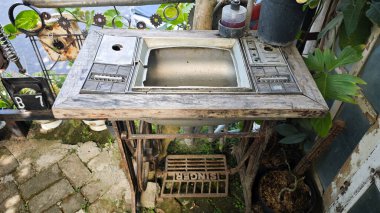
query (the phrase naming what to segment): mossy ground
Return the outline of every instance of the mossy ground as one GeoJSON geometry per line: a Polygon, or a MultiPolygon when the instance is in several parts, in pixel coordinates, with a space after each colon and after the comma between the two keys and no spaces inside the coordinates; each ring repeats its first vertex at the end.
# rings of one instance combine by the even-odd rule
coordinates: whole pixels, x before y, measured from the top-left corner
{"type": "Polygon", "coordinates": [[[46,132],[41,132],[39,124],[34,122],[31,127],[29,133],[28,138],[35,139],[57,140],[61,140],[64,144],[74,144],[81,143],[89,141],[93,141],[102,146],[115,140],[108,130],[101,131],[99,132],[93,131],[86,125],[80,120],[64,120],[61,125],[57,128],[46,132]]]}

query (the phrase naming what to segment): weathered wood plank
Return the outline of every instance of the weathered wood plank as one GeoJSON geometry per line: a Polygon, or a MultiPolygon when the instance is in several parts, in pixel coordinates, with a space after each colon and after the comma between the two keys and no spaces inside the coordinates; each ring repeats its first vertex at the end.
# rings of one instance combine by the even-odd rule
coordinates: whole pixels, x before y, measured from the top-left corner
{"type": "Polygon", "coordinates": [[[306,65],[303,59],[299,53],[295,46],[290,46],[282,49],[285,52],[287,59],[288,62],[291,67],[295,77],[304,95],[308,97],[314,101],[318,103],[323,107],[327,109],[328,108],[325,101],[320,92],[306,65]]]}

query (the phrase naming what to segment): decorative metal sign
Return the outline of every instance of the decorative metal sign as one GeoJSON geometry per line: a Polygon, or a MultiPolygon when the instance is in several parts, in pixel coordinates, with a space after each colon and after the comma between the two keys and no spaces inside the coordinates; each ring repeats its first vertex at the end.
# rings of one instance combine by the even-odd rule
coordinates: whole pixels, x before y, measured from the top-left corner
{"type": "Polygon", "coordinates": [[[1,79],[4,86],[7,90],[14,103],[18,109],[23,110],[46,110],[51,108],[54,102],[54,96],[46,79],[41,77],[34,77],[32,78],[28,77],[23,78],[3,78],[1,79]]]}
{"type": "Polygon", "coordinates": [[[161,197],[223,197],[228,195],[228,176],[226,163],[226,159],[224,155],[169,155],[166,159],[166,170],[164,174],[164,179],[161,192],[161,197]]]}

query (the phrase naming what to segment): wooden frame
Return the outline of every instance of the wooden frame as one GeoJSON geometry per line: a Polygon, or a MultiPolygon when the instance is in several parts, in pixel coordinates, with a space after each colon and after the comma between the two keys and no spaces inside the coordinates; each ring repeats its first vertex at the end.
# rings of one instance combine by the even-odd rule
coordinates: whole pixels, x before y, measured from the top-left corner
{"type": "Polygon", "coordinates": [[[149,31],[127,30],[102,30],[90,32],[83,47],[66,80],[53,106],[53,113],[55,118],[62,119],[74,118],[79,119],[104,119],[117,120],[154,119],[180,120],[184,119],[197,120],[225,119],[232,118],[236,120],[273,119],[318,117],[323,115],[329,110],[302,58],[294,46],[286,47],[282,49],[286,57],[303,94],[259,94],[255,93],[247,94],[136,94],[80,94],[80,91],[89,71],[96,53],[97,45],[103,35],[165,37],[182,37],[215,38],[219,37],[217,31],[149,31]]]}
{"type": "Polygon", "coordinates": [[[374,181],[378,181],[375,176],[378,171],[379,173],[380,163],[380,145],[378,142],[380,136],[379,131],[379,127],[380,119],[378,119],[377,123],[371,128],[367,132],[353,152],[353,153],[347,160],[328,189],[326,191],[323,196],[323,200],[325,205],[325,212],[347,212],[365,192],[374,181]]]}
{"type": "MultiPolygon", "coordinates": [[[[326,211],[333,212],[343,207],[342,211],[347,211],[353,205],[351,200],[357,193],[349,195],[349,193],[342,193],[341,188],[346,189],[345,183],[351,183],[354,179],[355,173],[359,173],[359,169],[362,174],[365,170],[361,168],[369,157],[370,153],[375,152],[378,140],[378,134],[375,138],[376,132],[379,128],[379,115],[361,91],[361,95],[357,98],[358,104],[361,110],[366,116],[371,126],[367,133],[363,137],[350,156],[342,166],[332,182],[323,194],[324,207],[326,211]],[[356,157],[360,152],[360,158],[356,157]],[[347,205],[349,201],[351,204],[347,205]]],[[[355,63],[350,73],[355,76],[359,75],[378,39],[380,34],[380,27],[374,26],[363,53],[363,57],[359,62],[355,63]]],[[[341,108],[343,102],[335,101],[330,111],[334,119],[341,108]]],[[[361,177],[361,180],[369,181],[369,179],[361,177]]],[[[363,192],[367,189],[363,188],[362,192],[363,192]]],[[[356,180],[355,184],[359,183],[356,180]]]]}

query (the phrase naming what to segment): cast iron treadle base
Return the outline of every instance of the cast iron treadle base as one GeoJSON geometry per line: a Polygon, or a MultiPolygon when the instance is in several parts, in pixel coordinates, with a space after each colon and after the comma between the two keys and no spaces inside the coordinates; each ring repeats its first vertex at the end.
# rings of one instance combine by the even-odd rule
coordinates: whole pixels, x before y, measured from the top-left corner
{"type": "Polygon", "coordinates": [[[166,157],[166,163],[161,193],[161,197],[224,197],[228,195],[228,175],[225,155],[170,155],[166,157]]]}

